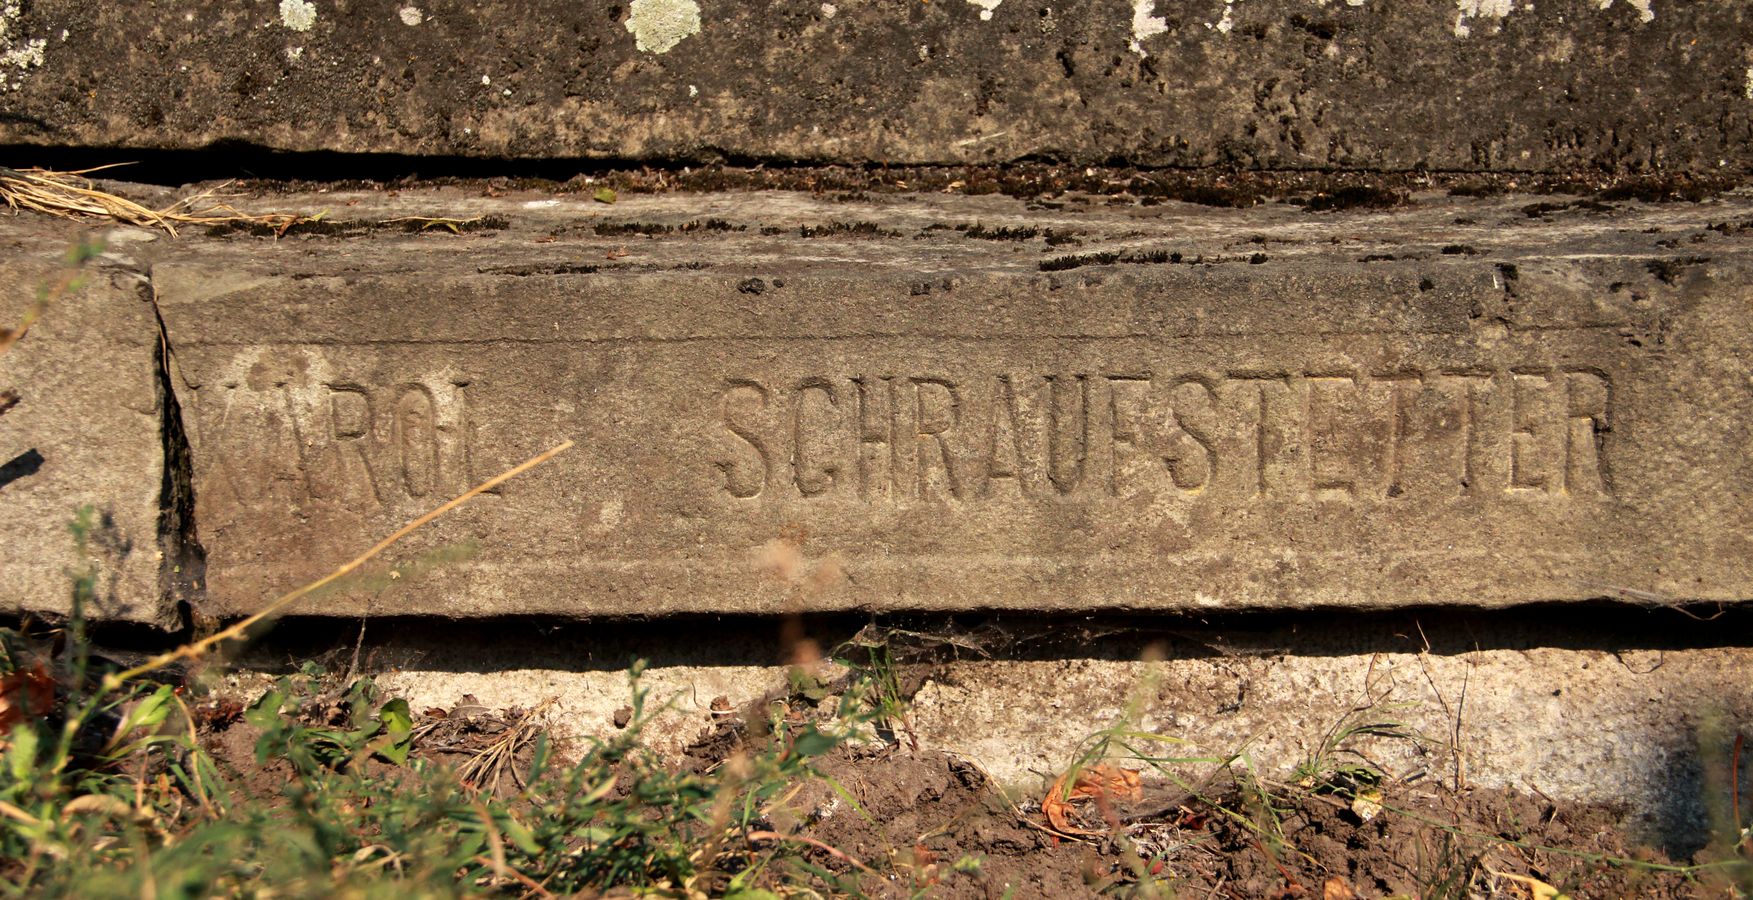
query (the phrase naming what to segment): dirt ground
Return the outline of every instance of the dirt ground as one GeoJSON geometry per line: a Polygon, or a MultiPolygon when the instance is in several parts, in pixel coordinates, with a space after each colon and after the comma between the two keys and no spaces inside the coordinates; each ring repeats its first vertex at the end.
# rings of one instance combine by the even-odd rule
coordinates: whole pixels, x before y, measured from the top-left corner
{"type": "MultiPolygon", "coordinates": [[[[1431,783],[1379,783],[1340,771],[1294,785],[1254,779],[1244,766],[1219,767],[1203,784],[1174,783],[1135,761],[1092,762],[1072,783],[1071,800],[1052,817],[1052,791],[1035,796],[1008,795],[976,764],[946,752],[918,749],[904,731],[882,745],[842,746],[818,762],[822,778],[797,784],[756,823],[803,846],[807,860],[835,880],[815,879],[829,896],[997,898],[1013,897],[1378,898],[1740,897],[1731,867],[1710,868],[1711,861],[1736,859],[1718,843],[1691,859],[1671,859],[1624,829],[1625,811],[1608,805],[1571,803],[1504,790],[1453,790],[1431,783]]],[[[429,709],[417,716],[416,755],[463,765],[531,719],[527,710],[489,710],[466,696],[449,710],[429,709]]],[[[255,764],[256,731],[241,719],[239,700],[217,700],[196,713],[204,744],[233,782],[255,796],[275,797],[292,771],[286,763],[255,764]]],[[[703,772],[722,764],[758,738],[739,710],[717,709],[676,767],[703,772]]],[[[512,776],[501,770],[492,775],[501,794],[514,790],[512,776]]],[[[796,885],[797,871],[775,870],[772,885],[796,885]]],[[[528,767],[528,745],[509,759],[509,767],[528,767]]]]}
{"type": "Polygon", "coordinates": [[[1725,897],[1725,884],[1653,868],[1673,862],[1630,841],[1619,829],[1620,811],[1601,806],[1556,803],[1507,791],[1446,792],[1390,786],[1367,821],[1338,795],[1291,788],[1266,796],[1238,783],[1216,784],[1194,796],[1176,787],[1146,784],[1141,797],[1110,809],[1119,827],[1106,834],[1069,838],[1045,825],[1037,801],[1007,805],[977,770],[945,754],[913,756],[900,751],[835,760],[826,771],[847,788],[873,816],[842,813],[819,822],[807,833],[849,855],[883,859],[901,877],[883,885],[898,895],[925,886],[933,896],[973,897],[1028,896],[1091,896],[1136,890],[1142,875],[1156,876],[1179,897],[1380,897],[1541,896],[1529,876],[1574,897],[1725,897]]]}

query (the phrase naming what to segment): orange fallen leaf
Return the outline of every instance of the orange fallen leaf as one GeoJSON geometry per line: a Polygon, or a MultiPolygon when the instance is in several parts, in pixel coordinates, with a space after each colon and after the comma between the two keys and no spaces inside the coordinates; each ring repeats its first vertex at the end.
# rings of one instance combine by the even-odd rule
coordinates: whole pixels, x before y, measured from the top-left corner
{"type": "Polygon", "coordinates": [[[1492,871],[1488,869],[1489,873],[1497,877],[1509,879],[1518,882],[1527,890],[1531,900],[1569,900],[1569,895],[1565,894],[1555,887],[1541,880],[1528,876],[1492,871]]]}
{"type": "Polygon", "coordinates": [[[1322,895],[1323,900],[1356,900],[1357,896],[1348,883],[1338,875],[1330,878],[1324,883],[1322,895]]]}
{"type": "Polygon", "coordinates": [[[1042,802],[1041,807],[1049,822],[1057,830],[1068,835],[1093,835],[1103,833],[1075,826],[1071,822],[1072,802],[1079,800],[1093,800],[1113,825],[1118,826],[1118,820],[1113,816],[1110,805],[1114,800],[1136,800],[1142,797],[1140,771],[1101,764],[1076,770],[1076,778],[1067,792],[1066,781],[1073,773],[1064,773],[1053,783],[1042,802]]]}
{"type": "Polygon", "coordinates": [[[12,726],[30,717],[45,715],[51,708],[54,701],[55,687],[53,679],[49,676],[43,664],[37,663],[34,667],[9,673],[0,677],[0,734],[10,730],[12,726]]]}

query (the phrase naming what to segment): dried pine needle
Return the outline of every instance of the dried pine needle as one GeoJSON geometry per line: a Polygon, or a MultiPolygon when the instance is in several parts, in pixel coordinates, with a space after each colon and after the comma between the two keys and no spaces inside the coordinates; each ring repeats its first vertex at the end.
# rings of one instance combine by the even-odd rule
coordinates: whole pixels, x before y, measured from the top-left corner
{"type": "Polygon", "coordinates": [[[216,199],[215,189],[205,190],[158,210],[99,189],[85,175],[115,166],[105,166],[78,171],[60,172],[39,168],[19,169],[0,167],[0,197],[12,210],[29,210],[67,218],[97,217],[140,227],[161,228],[174,236],[179,225],[260,224],[283,231],[305,217],[288,214],[246,214],[216,199]]]}

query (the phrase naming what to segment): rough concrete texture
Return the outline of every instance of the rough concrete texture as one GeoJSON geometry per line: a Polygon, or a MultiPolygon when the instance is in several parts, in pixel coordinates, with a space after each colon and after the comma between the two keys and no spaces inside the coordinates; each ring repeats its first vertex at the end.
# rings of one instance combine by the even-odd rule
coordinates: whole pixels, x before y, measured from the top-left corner
{"type": "Polygon", "coordinates": [[[0,609],[65,614],[71,609],[75,574],[94,575],[91,614],[96,618],[163,624],[169,619],[161,588],[160,495],[163,471],[157,370],[158,335],[144,271],[132,261],[126,236],[111,236],[106,254],[76,272],[68,267],[67,253],[81,241],[102,235],[27,216],[6,220],[0,238],[0,323],[15,328],[42,297],[50,300],[34,327],[0,359],[0,389],[17,394],[17,404],[0,416],[0,542],[0,582],[6,586],[0,609]],[[69,527],[85,505],[93,510],[85,554],[80,555],[69,527]]]}
{"type": "MultiPolygon", "coordinates": [[[[1168,768],[1194,785],[1239,755],[1263,777],[1284,780],[1304,762],[1369,763],[1397,782],[1462,789],[1508,787],[1557,799],[1622,805],[1645,839],[1688,853],[1703,843],[1709,809],[1728,800],[1711,794],[1706,769],[1728,766],[1735,723],[1753,716],[1753,692],[1742,675],[1753,660],[1746,649],[1691,644],[1723,629],[1664,611],[1647,615],[1553,613],[1530,617],[1465,618],[1427,612],[1414,616],[1226,628],[1157,621],[1142,629],[1060,621],[1050,627],[1061,647],[1046,652],[988,651],[979,640],[960,639],[962,660],[902,665],[901,682],[916,689],[899,735],[901,752],[950,753],[975,761],[1001,783],[1035,799],[1096,732],[1125,722],[1187,743],[1140,744],[1141,753],[1196,760],[1168,768]],[[1391,722],[1405,737],[1347,736],[1348,729],[1391,722]]],[[[378,681],[419,708],[448,708],[466,693],[488,708],[548,706],[544,715],[560,736],[606,735],[630,695],[619,649],[657,655],[643,682],[655,702],[671,703],[645,733],[650,746],[679,758],[715,718],[710,705],[722,695],[739,715],[762,717],[763,699],[786,694],[787,669],[758,662],[774,655],[745,648],[752,635],[708,621],[685,620],[626,648],[613,636],[498,629],[458,648],[454,640],[377,622],[370,660],[383,672],[378,681]],[[688,635],[711,632],[710,645],[688,635]]]]}
{"type": "Polygon", "coordinates": [[[224,4],[171,0],[147,6],[40,0],[0,8],[0,143],[185,148],[237,140],[279,149],[637,160],[741,159],[903,163],[990,162],[1035,158],[1147,165],[1526,171],[1740,171],[1753,166],[1753,8],[1741,0],[1492,0],[1205,0],[1024,3],[1019,0],[739,3],[685,0],[448,3],[297,0],[224,4]]]}
{"type": "Polygon", "coordinates": [[[1519,603],[1596,598],[1738,601],[1753,591],[1753,440],[1751,204],[1740,195],[1693,206],[1426,197],[1399,211],[1314,213],[1288,203],[1230,212],[1184,206],[1031,208],[1010,198],[907,197],[840,203],[783,195],[631,198],[610,206],[579,198],[461,196],[455,192],[280,196],[283,207],[331,212],[318,226],[278,239],[237,232],[154,245],[153,280],[170,336],[193,457],[196,521],[207,555],[207,612],[236,615],[321,574],[476,480],[567,438],[577,449],[417,535],[391,556],[395,578],[306,600],[312,613],[635,615],[807,609],[1221,609],[1519,603]],[[472,219],[450,231],[397,220],[414,214],[472,219]]]}

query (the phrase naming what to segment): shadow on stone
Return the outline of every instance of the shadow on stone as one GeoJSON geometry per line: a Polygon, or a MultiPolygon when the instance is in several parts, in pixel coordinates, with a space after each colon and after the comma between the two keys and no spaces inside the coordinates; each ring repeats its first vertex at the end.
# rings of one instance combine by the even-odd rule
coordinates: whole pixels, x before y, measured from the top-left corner
{"type": "MultiPolygon", "coordinates": [[[[1285,656],[1326,657],[1427,651],[1435,656],[1457,656],[1482,650],[1593,650],[1619,656],[1622,664],[1640,671],[1660,664],[1661,651],[1738,645],[1753,617],[1753,610],[1648,609],[1621,604],[1551,605],[1480,611],[1421,609],[1369,612],[1234,613],[1202,616],[1108,614],[1043,616],[997,613],[958,615],[804,615],[803,630],[819,646],[832,650],[862,633],[883,635],[898,663],[925,664],[961,661],[1138,660],[1148,655],[1171,660],[1285,656]]],[[[785,659],[782,616],[687,616],[652,621],[608,619],[581,622],[542,617],[508,617],[467,621],[388,616],[366,619],[363,648],[396,657],[390,664],[464,673],[543,668],[567,671],[618,671],[636,657],[661,666],[719,667],[780,665],[785,659]]],[[[309,658],[343,647],[351,651],[360,629],[359,619],[290,616],[258,640],[251,664],[309,658]]]]}
{"type": "Polygon", "coordinates": [[[46,461],[38,449],[32,448],[19,454],[7,462],[0,466],[0,489],[15,481],[36,474],[46,461]]]}

